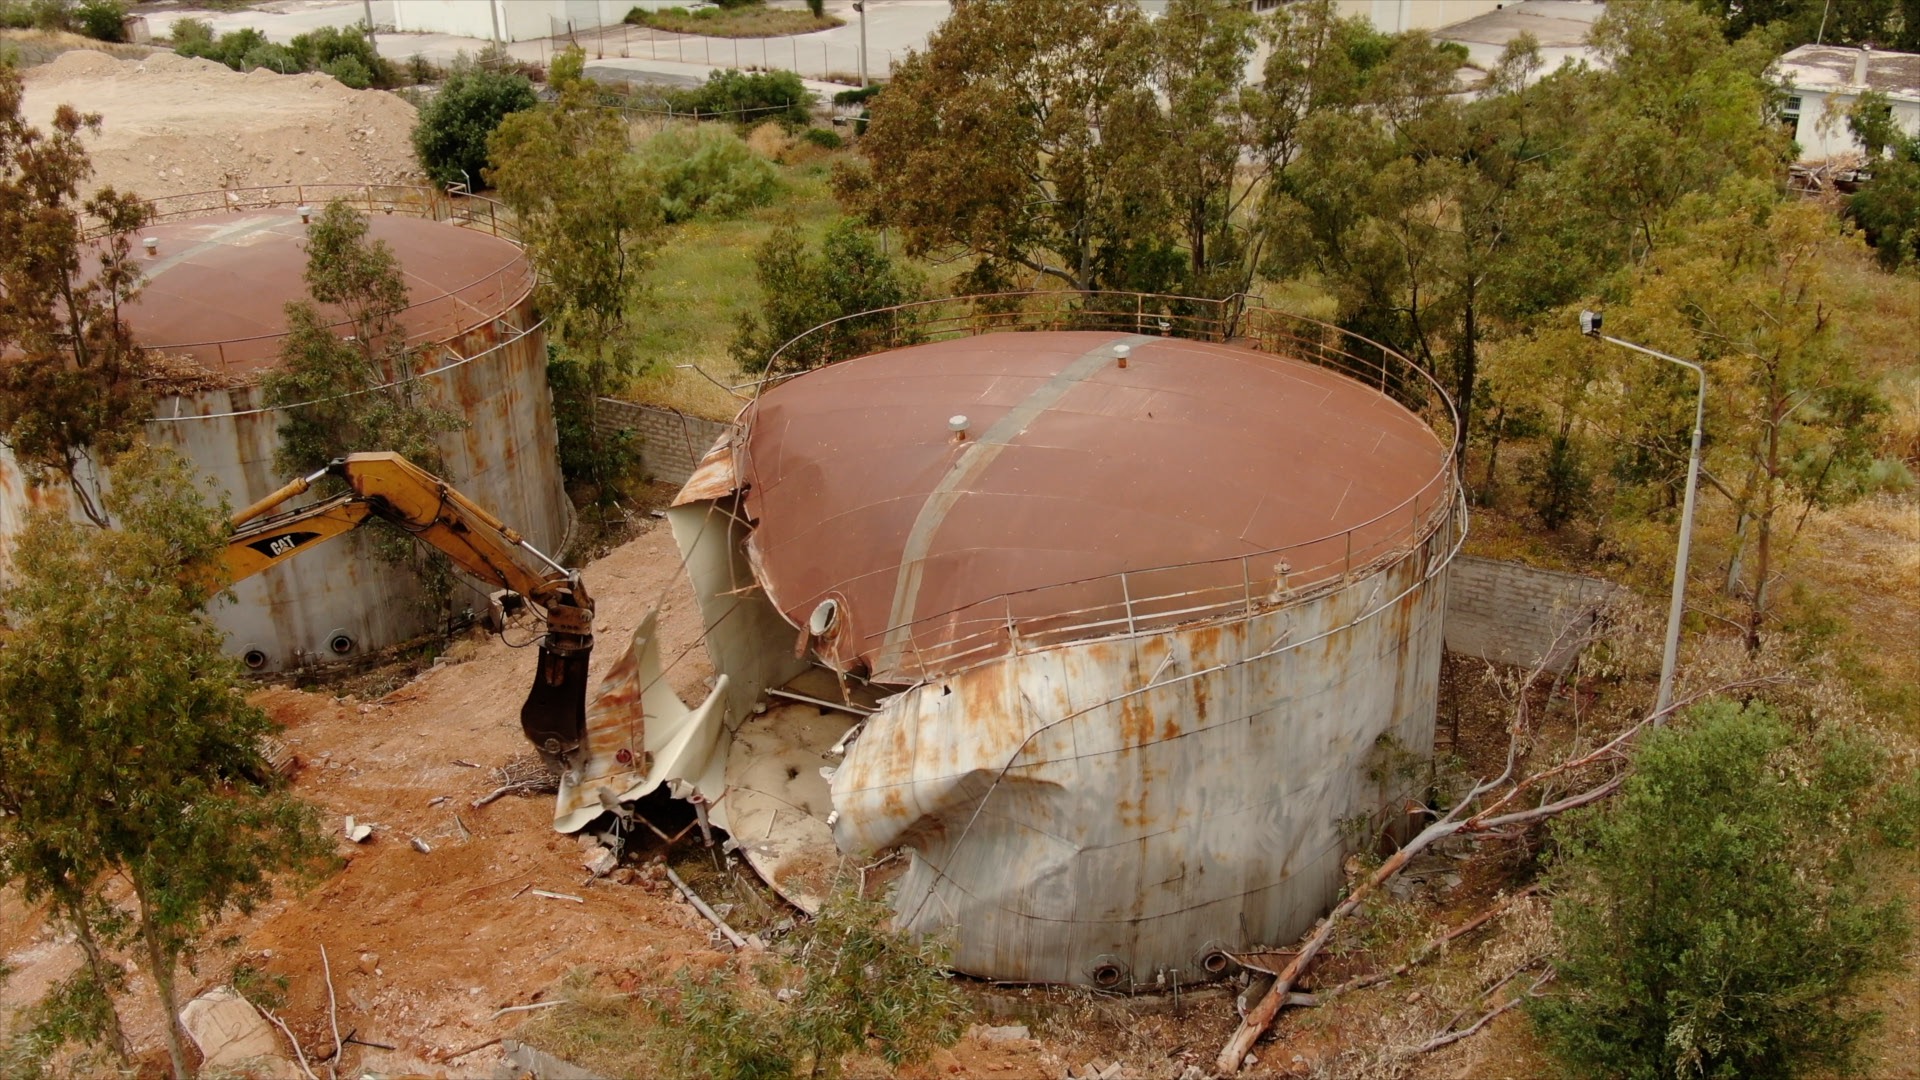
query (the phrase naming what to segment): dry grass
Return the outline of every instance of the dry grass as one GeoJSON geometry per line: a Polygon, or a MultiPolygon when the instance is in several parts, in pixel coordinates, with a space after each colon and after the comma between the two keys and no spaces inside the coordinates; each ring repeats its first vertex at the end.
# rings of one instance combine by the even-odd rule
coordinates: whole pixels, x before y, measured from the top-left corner
{"type": "Polygon", "coordinates": [[[119,59],[139,59],[150,55],[156,50],[142,45],[104,42],[69,32],[29,30],[0,30],[0,60],[10,59],[18,68],[25,69],[49,62],[67,52],[79,50],[99,51],[119,59]]]}
{"type": "Polygon", "coordinates": [[[582,968],[568,974],[553,997],[565,999],[570,1003],[539,1011],[513,1031],[512,1038],[601,1076],[613,1077],[661,1075],[661,1067],[647,1037],[656,1022],[641,993],[617,991],[592,970],[582,968]]]}
{"type": "Polygon", "coordinates": [[[812,33],[844,25],[844,20],[831,15],[815,16],[805,10],[773,8],[756,4],[733,8],[710,7],[692,11],[682,8],[668,8],[658,11],[633,10],[626,19],[633,24],[666,32],[730,38],[768,37],[812,33]]]}

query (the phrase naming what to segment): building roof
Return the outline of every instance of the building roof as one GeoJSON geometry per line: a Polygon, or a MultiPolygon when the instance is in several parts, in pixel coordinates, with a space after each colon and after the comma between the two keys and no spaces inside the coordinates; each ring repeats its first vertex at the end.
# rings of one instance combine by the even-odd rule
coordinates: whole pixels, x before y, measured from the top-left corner
{"type": "Polygon", "coordinates": [[[746,434],[733,462],[752,523],[748,550],[767,595],[795,626],[805,626],[822,600],[836,601],[834,628],[814,647],[832,665],[900,683],[969,665],[1007,650],[1013,624],[1027,641],[1043,631],[1092,639],[1211,607],[1214,616],[1266,603],[1271,586],[1300,591],[1409,546],[1451,495],[1448,448],[1416,415],[1378,390],[1313,364],[1232,345],[1104,332],[992,333],[911,347],[831,365],[773,387],[743,413],[746,434]],[[968,420],[964,441],[949,430],[959,415],[968,420]],[[1114,350],[1130,349],[1124,368],[1114,350]]]}
{"type": "Polygon", "coordinates": [[[1784,54],[1777,63],[1777,69],[1788,85],[1796,90],[1830,92],[1858,92],[1868,88],[1896,98],[1920,102],[1920,54],[1875,50],[1867,50],[1868,63],[1864,87],[1857,78],[1861,48],[1817,45],[1802,45],[1784,54]]]}
{"type": "MultiPolygon", "coordinates": [[[[209,370],[244,377],[275,366],[286,327],[285,304],[308,297],[304,281],[306,229],[295,212],[286,209],[217,214],[157,224],[142,230],[139,237],[157,240],[157,252],[149,259],[135,241],[135,257],[147,274],[142,292],[123,313],[138,342],[151,350],[190,357],[209,370]]],[[[400,214],[370,216],[370,237],[386,244],[397,258],[409,286],[411,305],[400,317],[410,341],[445,341],[508,312],[533,284],[525,254],[513,243],[466,227],[400,214]]]]}

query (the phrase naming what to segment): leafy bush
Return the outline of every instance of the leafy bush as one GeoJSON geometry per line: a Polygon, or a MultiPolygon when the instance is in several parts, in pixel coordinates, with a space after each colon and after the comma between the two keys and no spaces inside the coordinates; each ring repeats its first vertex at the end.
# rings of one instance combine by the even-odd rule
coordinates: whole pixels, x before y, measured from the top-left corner
{"type": "Polygon", "coordinates": [[[31,14],[31,24],[33,28],[45,31],[70,31],[74,26],[71,0],[31,0],[28,6],[31,14]]]}
{"type": "Polygon", "coordinates": [[[218,62],[240,71],[247,55],[264,46],[272,45],[259,30],[245,27],[213,38],[207,24],[194,20],[180,20],[193,26],[184,28],[177,23],[174,29],[176,54],[204,58],[218,62]],[[192,35],[183,38],[183,33],[192,35]]]}
{"type": "MultiPolygon", "coordinates": [[[[796,224],[790,220],[776,229],[756,255],[756,277],[763,295],[761,312],[742,315],[729,352],[744,371],[765,371],[774,352],[793,338],[827,322],[909,302],[918,296],[920,283],[880,252],[870,233],[848,218],[828,230],[818,255],[810,251],[796,224]]],[[[848,318],[812,338],[798,354],[784,358],[781,366],[813,366],[915,340],[912,329],[896,311],[860,318],[848,318]]]]}
{"type": "Polygon", "coordinates": [[[301,70],[298,60],[287,47],[272,43],[263,43],[252,48],[242,58],[239,66],[242,71],[263,67],[284,74],[297,72],[301,70]]]}
{"type": "Polygon", "coordinates": [[[641,157],[658,182],[663,219],[671,224],[700,216],[725,219],[771,203],[779,185],[773,166],[752,151],[734,132],[718,125],[700,125],[666,130],[647,141],[641,157]]]}
{"type": "Polygon", "coordinates": [[[1849,1005],[1851,997],[1872,974],[1898,968],[1908,928],[1899,902],[1874,900],[1864,855],[1874,841],[1911,839],[1914,780],[1888,786],[1885,754],[1863,737],[1846,733],[1797,734],[1764,705],[1719,701],[1694,709],[1686,727],[1653,733],[1635,757],[1633,773],[1612,805],[1568,816],[1553,830],[1560,849],[1549,877],[1561,950],[1557,966],[1563,991],[1533,1003],[1533,1019],[1554,1052],[1580,1072],[1621,1077],[1786,1077],[1809,1070],[1846,1072],[1854,1042],[1874,1019],[1849,1005]]]}
{"type": "Polygon", "coordinates": [[[965,1017],[964,1000],[947,976],[947,951],[938,943],[891,930],[886,905],[843,890],[828,898],[804,945],[812,959],[796,968],[770,964],[757,971],[760,985],[737,985],[743,981],[717,971],[700,980],[682,971],[675,1000],[653,1002],[663,1063],[673,1075],[765,1080],[798,1076],[837,1077],[847,1055],[875,1054],[893,1068],[926,1060],[935,1050],[958,1041],[965,1017]],[[797,976],[797,982],[776,996],[766,991],[797,976]]]}
{"type": "Polygon", "coordinates": [[[32,7],[23,0],[0,0],[0,29],[29,29],[33,27],[35,13],[32,7]]]}
{"type": "Polygon", "coordinates": [[[830,150],[838,150],[844,146],[844,139],[837,133],[827,128],[809,127],[804,132],[802,137],[808,142],[816,146],[830,150]]]}
{"type": "Polygon", "coordinates": [[[488,164],[487,141],[506,115],[533,107],[538,100],[528,79],[521,75],[461,65],[420,112],[413,134],[414,149],[424,171],[435,181],[443,184],[459,181],[479,186],[481,170],[488,164]]]}
{"type": "Polygon", "coordinates": [[[75,24],[81,33],[98,40],[110,42],[121,42],[126,40],[124,25],[127,14],[127,7],[118,0],[85,0],[74,11],[75,24]]]}
{"type": "Polygon", "coordinates": [[[711,72],[707,83],[696,89],[677,91],[669,95],[669,102],[676,111],[689,111],[750,126],[771,120],[791,126],[800,126],[809,122],[809,109],[816,96],[806,89],[797,73],[785,71],[748,74],[735,69],[711,72]]]}
{"type": "Polygon", "coordinates": [[[397,82],[392,65],[378,56],[366,27],[361,25],[346,28],[325,27],[293,37],[288,48],[300,59],[303,70],[324,72],[357,89],[372,85],[391,86],[397,82]]]}
{"type": "Polygon", "coordinates": [[[591,378],[583,363],[564,358],[557,345],[547,344],[547,379],[552,398],[558,441],[558,453],[563,475],[570,483],[604,486],[594,494],[611,500],[621,494],[619,488],[640,469],[642,463],[635,433],[629,428],[601,432],[597,439],[593,428],[597,415],[591,378]]]}
{"type": "Polygon", "coordinates": [[[351,55],[342,55],[321,66],[320,70],[336,79],[344,85],[354,89],[366,89],[374,83],[374,73],[359,58],[351,55]]]}
{"type": "Polygon", "coordinates": [[[183,16],[171,23],[170,34],[175,51],[181,55],[190,56],[205,56],[207,48],[215,41],[211,25],[208,21],[183,16]]]}
{"type": "Polygon", "coordinates": [[[837,106],[844,106],[868,102],[885,88],[881,83],[868,86],[837,92],[832,97],[832,103],[837,106]]]}

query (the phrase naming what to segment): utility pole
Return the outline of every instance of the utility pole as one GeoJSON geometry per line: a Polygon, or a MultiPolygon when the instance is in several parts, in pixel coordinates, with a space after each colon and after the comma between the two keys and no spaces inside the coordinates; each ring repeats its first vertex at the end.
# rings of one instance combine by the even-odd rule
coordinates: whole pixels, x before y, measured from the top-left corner
{"type": "Polygon", "coordinates": [[[371,5],[371,0],[363,0],[369,47],[377,58],[378,54],[377,43],[375,39],[375,27],[371,5]]]}
{"type": "Polygon", "coordinates": [[[865,16],[867,0],[854,0],[853,7],[860,17],[859,74],[860,84],[863,88],[869,85],[867,58],[867,25],[865,16]]]}
{"type": "Polygon", "coordinates": [[[1589,311],[1581,311],[1580,327],[1583,334],[1621,347],[1666,361],[1691,370],[1698,378],[1696,414],[1691,440],[1691,450],[1678,539],[1661,673],[1655,708],[1656,713],[1666,710],[1672,703],[1680,628],[1684,610],[1685,590],[1700,464],[1706,387],[1706,377],[1702,366],[1601,333],[1602,315],[1589,311]]]}

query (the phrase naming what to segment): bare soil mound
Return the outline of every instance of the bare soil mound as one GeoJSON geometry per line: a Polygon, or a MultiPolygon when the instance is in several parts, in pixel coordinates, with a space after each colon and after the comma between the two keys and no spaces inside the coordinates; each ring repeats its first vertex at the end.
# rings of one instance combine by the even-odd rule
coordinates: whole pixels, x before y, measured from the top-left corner
{"type": "Polygon", "coordinates": [[[353,90],[322,74],[282,75],[263,68],[242,74],[212,61],[160,52],[143,60],[118,60],[99,52],[73,51],[25,73],[25,112],[30,121],[45,128],[61,103],[102,116],[102,131],[88,139],[96,172],[95,183],[154,197],[215,189],[289,183],[393,183],[418,178],[409,140],[417,112],[407,101],[382,90],[353,90]]]}

